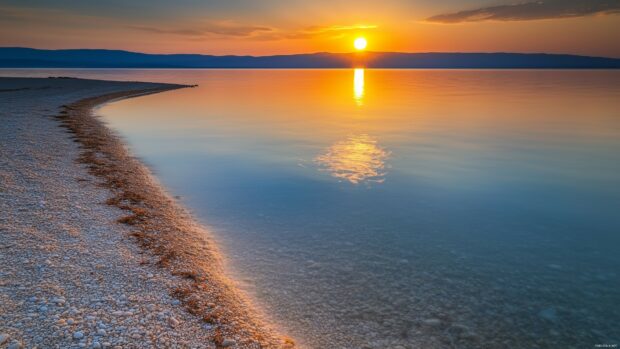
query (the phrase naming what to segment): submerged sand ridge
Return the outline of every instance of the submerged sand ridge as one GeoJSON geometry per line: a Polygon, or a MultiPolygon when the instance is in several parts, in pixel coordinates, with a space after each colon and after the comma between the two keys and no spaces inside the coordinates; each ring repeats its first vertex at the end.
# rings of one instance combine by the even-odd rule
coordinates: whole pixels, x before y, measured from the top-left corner
{"type": "Polygon", "coordinates": [[[145,167],[128,152],[122,142],[92,114],[92,108],[108,101],[186,87],[179,85],[50,78],[42,79],[0,78],[0,266],[0,340],[15,347],[101,347],[146,348],[150,347],[209,348],[273,348],[294,346],[291,340],[281,338],[256,315],[249,303],[224,276],[218,251],[202,227],[164,191],[145,167]]]}

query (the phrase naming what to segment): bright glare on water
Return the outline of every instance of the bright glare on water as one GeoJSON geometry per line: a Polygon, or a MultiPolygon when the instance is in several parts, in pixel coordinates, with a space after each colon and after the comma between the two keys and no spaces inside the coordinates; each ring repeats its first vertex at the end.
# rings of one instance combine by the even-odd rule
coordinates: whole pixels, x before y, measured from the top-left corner
{"type": "Polygon", "coordinates": [[[114,79],[197,83],[199,87],[115,102],[98,110],[160,178],[216,234],[240,283],[266,310],[273,320],[296,340],[312,348],[465,348],[593,348],[597,344],[620,343],[620,116],[620,71],[485,71],[359,70],[113,70],[29,71],[34,75],[67,75],[114,79]]]}

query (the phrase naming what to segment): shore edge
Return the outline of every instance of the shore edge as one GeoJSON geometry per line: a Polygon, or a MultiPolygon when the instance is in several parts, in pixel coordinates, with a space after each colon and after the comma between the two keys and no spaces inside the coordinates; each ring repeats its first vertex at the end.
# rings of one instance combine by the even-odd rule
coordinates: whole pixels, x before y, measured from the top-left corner
{"type": "Polygon", "coordinates": [[[179,279],[178,286],[170,292],[190,314],[215,327],[213,341],[218,348],[232,347],[247,348],[292,348],[296,346],[291,339],[281,336],[254,312],[248,299],[238,291],[224,273],[220,253],[209,233],[192,218],[188,211],[173,199],[144,165],[130,153],[122,140],[95,115],[94,109],[105,103],[183,88],[193,87],[186,85],[163,85],[152,88],[116,92],[85,99],[63,106],[56,118],[62,127],[66,128],[81,147],[80,157],[76,160],[85,165],[90,173],[101,179],[101,184],[112,193],[106,204],[122,209],[127,214],[118,218],[118,223],[130,226],[136,243],[158,258],[157,266],[166,270],[173,276],[179,279]]]}

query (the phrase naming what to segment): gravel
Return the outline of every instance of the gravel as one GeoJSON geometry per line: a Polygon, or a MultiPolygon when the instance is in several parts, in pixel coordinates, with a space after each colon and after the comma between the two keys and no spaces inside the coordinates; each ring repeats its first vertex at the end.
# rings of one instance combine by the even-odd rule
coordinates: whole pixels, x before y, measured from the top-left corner
{"type": "Polygon", "coordinates": [[[115,222],[122,213],[118,208],[102,204],[109,196],[109,192],[98,184],[98,179],[87,172],[85,165],[76,163],[80,151],[79,146],[54,118],[61,106],[85,98],[118,91],[167,87],[156,84],[68,79],[36,79],[0,78],[0,345],[13,349],[22,347],[29,348],[215,348],[213,333],[217,326],[206,328],[201,320],[185,311],[169,294],[176,279],[149,261],[151,257],[130,239],[131,227],[115,222]]]}

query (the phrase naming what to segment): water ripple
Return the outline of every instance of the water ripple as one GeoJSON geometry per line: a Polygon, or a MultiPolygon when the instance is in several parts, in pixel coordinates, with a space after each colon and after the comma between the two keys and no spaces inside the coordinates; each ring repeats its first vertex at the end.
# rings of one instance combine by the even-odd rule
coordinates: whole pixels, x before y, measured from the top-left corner
{"type": "Polygon", "coordinates": [[[388,166],[386,163],[391,153],[377,144],[376,138],[366,134],[350,135],[347,139],[338,142],[329,147],[325,153],[316,157],[314,160],[318,165],[320,170],[329,172],[332,176],[341,180],[345,180],[353,184],[357,184],[366,182],[383,183],[386,175],[388,166]]]}

